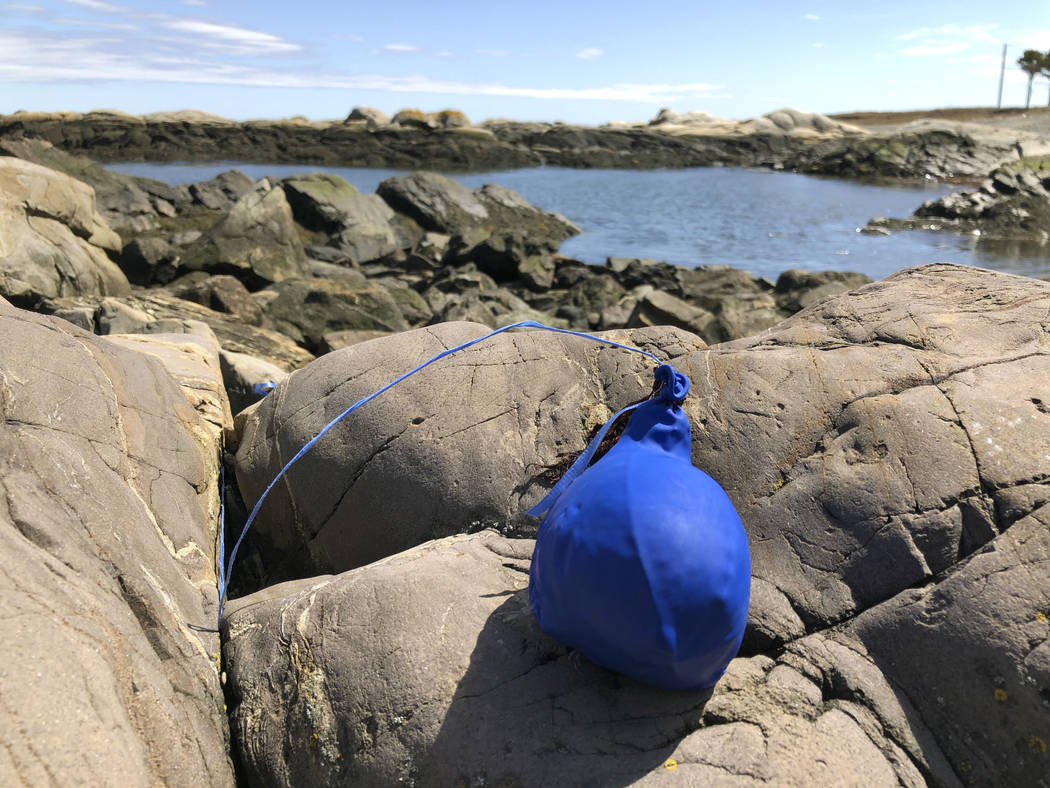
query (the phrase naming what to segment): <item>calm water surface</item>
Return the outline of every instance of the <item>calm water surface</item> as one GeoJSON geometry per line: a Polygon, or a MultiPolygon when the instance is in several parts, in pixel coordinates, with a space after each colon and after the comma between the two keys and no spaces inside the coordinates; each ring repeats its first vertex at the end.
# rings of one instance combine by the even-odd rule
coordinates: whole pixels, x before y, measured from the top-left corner
{"type": "MultiPolygon", "coordinates": [[[[680,265],[728,264],[772,279],[787,268],[857,270],[877,279],[905,267],[931,262],[948,261],[1034,276],[1050,276],[1050,247],[1020,243],[978,243],[973,237],[927,232],[896,232],[890,236],[869,236],[857,232],[873,216],[907,217],[924,201],[958,189],[944,184],[885,186],[775,172],[730,168],[699,168],[680,170],[584,170],[546,167],[450,176],[472,188],[493,182],[514,189],[535,205],[566,215],[585,231],[562,245],[561,253],[592,263],[601,263],[609,256],[654,258],[680,265]]],[[[111,170],[157,179],[173,185],[205,180],[234,167],[254,178],[318,171],[316,166],[219,162],[200,164],[134,162],[109,164],[111,170]]],[[[405,171],[384,169],[328,168],[364,192],[374,192],[380,181],[405,171]]]]}

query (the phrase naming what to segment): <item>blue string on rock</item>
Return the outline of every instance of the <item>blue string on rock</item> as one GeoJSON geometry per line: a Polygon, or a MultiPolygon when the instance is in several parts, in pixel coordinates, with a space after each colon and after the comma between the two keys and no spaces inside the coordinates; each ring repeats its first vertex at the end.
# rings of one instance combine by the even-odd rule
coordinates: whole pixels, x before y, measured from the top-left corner
{"type": "MultiPolygon", "coordinates": [[[[224,570],[220,569],[219,588],[219,607],[218,618],[220,627],[233,566],[241,544],[269,493],[290,468],[339,422],[363,405],[371,401],[402,381],[433,363],[452,354],[516,328],[532,328],[575,336],[644,355],[658,364],[664,366],[658,357],[644,350],[586,333],[553,327],[535,321],[525,320],[499,328],[485,335],[445,350],[396,378],[373,393],[357,401],[329,422],[287,462],[265,489],[256,502],[232,550],[224,570]]],[[[578,476],[586,467],[605,434],[618,417],[636,406],[628,406],[611,419],[585,451],[588,461],[582,462],[583,454],[569,471],[579,466],[572,478],[578,476]]],[[[565,482],[568,473],[543,500],[552,502],[558,497],[552,495],[555,490],[562,490],[569,485],[565,482]]],[[[220,563],[225,560],[221,524],[220,526],[220,563]]]]}

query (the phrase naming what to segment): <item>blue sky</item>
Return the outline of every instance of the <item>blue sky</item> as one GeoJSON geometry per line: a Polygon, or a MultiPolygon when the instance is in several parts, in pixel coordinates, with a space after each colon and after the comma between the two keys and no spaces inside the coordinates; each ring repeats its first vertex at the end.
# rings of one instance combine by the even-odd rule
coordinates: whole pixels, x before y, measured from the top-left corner
{"type": "MultiPolygon", "coordinates": [[[[314,119],[342,119],[358,103],[393,112],[404,107],[462,109],[474,121],[495,117],[594,124],[612,120],[648,120],[663,106],[743,119],[788,106],[822,113],[995,104],[1002,44],[1009,44],[1004,106],[1024,104],[1026,77],[1012,64],[1024,48],[1050,49],[1050,2],[1033,2],[805,2],[574,2],[475,0],[447,4],[409,0],[366,2],[183,0],[155,3],[132,0],[0,0],[0,112],[111,109],[138,114],[192,107],[237,119],[305,116],[314,119]]],[[[1046,105],[1050,83],[1040,78],[1033,93],[1033,104],[1046,105]]]]}

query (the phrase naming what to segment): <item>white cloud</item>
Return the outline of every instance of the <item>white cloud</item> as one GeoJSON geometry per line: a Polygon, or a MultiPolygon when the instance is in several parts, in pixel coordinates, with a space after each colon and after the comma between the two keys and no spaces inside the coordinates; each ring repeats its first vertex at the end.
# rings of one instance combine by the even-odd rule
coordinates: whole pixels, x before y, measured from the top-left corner
{"type": "Polygon", "coordinates": [[[19,4],[13,3],[4,5],[5,9],[16,11],[20,11],[32,13],[38,13],[46,10],[44,7],[35,5],[25,4],[19,4]]]}
{"type": "Polygon", "coordinates": [[[203,7],[208,5],[208,0],[180,0],[184,5],[191,6],[203,7]]]}
{"type": "Polygon", "coordinates": [[[191,52],[177,57],[163,56],[146,42],[138,51],[127,50],[117,39],[18,34],[0,29],[0,82],[126,81],[195,84],[214,84],[284,88],[323,88],[456,95],[496,96],[541,99],[596,100],[653,104],[671,103],[683,97],[702,99],[726,97],[723,86],[706,83],[625,83],[596,87],[533,87],[490,82],[445,81],[421,75],[395,76],[376,74],[344,74],[270,69],[217,61],[191,52]]]}
{"type": "Polygon", "coordinates": [[[952,54],[960,52],[969,49],[972,45],[968,43],[960,42],[961,43],[948,44],[920,45],[901,50],[901,54],[909,56],[923,57],[928,56],[952,54]]]}
{"type": "Polygon", "coordinates": [[[825,47],[825,43],[821,42],[816,42],[811,45],[814,48],[821,48],[825,47]]]}
{"type": "Polygon", "coordinates": [[[67,26],[95,28],[101,29],[133,31],[139,29],[137,26],[129,23],[108,22],[70,18],[57,18],[50,21],[56,24],[67,26]]]}
{"type": "Polygon", "coordinates": [[[118,6],[99,0],[64,0],[68,3],[96,10],[108,12],[112,13],[124,10],[118,6]]]}
{"type": "Polygon", "coordinates": [[[603,55],[603,49],[593,47],[584,49],[576,53],[576,57],[582,59],[589,60],[597,58],[603,55]]]}
{"type": "Polygon", "coordinates": [[[987,41],[996,40],[993,31],[999,26],[995,24],[964,26],[950,24],[933,28],[925,27],[903,33],[896,36],[896,40],[904,41],[920,39],[929,39],[933,38],[944,39],[957,38],[972,41],[987,41]]]}
{"type": "Polygon", "coordinates": [[[235,44],[240,48],[234,54],[261,54],[297,51],[302,49],[301,45],[289,42],[275,35],[231,25],[222,25],[203,21],[186,19],[177,19],[164,22],[163,27],[176,31],[191,33],[213,39],[225,45],[235,44]]]}
{"type": "Polygon", "coordinates": [[[412,44],[396,43],[389,43],[383,45],[381,49],[389,52],[406,53],[416,53],[421,51],[421,47],[412,44]]]}
{"type": "Polygon", "coordinates": [[[803,19],[810,21],[817,21],[821,19],[819,15],[811,13],[807,13],[803,15],[803,19]]]}

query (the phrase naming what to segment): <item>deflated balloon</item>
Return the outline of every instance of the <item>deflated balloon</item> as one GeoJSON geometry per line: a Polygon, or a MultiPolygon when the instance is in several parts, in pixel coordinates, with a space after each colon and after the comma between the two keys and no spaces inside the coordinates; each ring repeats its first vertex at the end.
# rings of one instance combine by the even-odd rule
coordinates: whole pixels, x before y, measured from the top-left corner
{"type": "Polygon", "coordinates": [[[665,364],[656,370],[658,394],[635,408],[624,434],[603,458],[572,478],[573,470],[532,513],[548,512],[539,529],[530,571],[529,603],[542,629],[563,644],[577,648],[594,662],[644,682],[669,689],[697,689],[714,685],[738,650],[746,625],[750,585],[750,555],[744,526],[725,492],[711,477],[691,464],[691,425],[680,406],[689,388],[688,379],[665,364]]]}

